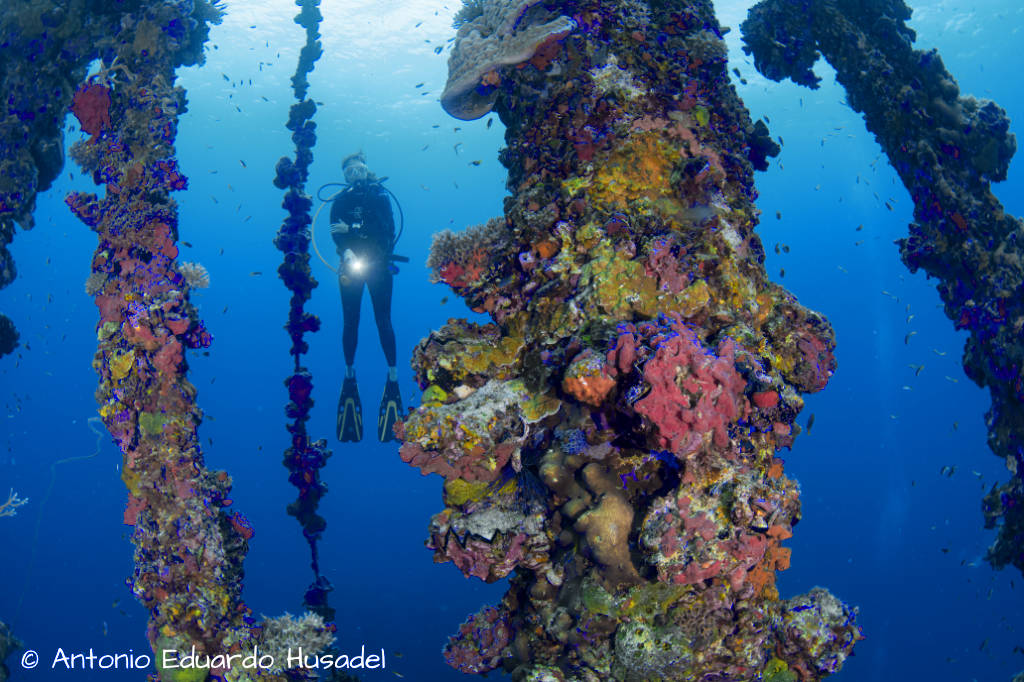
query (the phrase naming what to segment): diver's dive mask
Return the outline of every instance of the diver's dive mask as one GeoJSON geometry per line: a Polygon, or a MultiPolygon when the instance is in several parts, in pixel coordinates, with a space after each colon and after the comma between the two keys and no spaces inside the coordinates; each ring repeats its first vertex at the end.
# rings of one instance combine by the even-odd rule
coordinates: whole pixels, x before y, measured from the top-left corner
{"type": "Polygon", "coordinates": [[[356,185],[364,183],[368,181],[370,177],[370,173],[368,167],[364,164],[358,161],[352,161],[343,168],[345,180],[349,185],[356,185]]]}

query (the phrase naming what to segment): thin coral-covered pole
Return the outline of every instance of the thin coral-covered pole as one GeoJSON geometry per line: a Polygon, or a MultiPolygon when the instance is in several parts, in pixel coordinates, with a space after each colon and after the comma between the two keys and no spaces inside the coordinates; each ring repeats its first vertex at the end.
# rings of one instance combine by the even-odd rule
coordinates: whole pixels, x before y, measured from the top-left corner
{"type": "MultiPolygon", "coordinates": [[[[106,187],[104,198],[77,192],[66,199],[73,212],[96,232],[99,240],[93,257],[90,284],[100,315],[97,352],[93,363],[102,380],[96,393],[101,417],[123,453],[122,477],[130,493],[123,521],[134,528],[135,565],[131,581],[134,594],[150,613],[147,636],[156,654],[157,669],[164,670],[164,650],[219,655],[252,650],[255,635],[249,611],[241,600],[241,563],[253,530],[242,514],[230,510],[230,479],[226,472],[206,469],[197,431],[203,415],[196,403],[196,389],[187,379],[186,350],[207,347],[212,339],[189,300],[189,282],[177,265],[178,210],[170,192],[186,189],[187,181],[178,168],[174,148],[178,114],[184,110],[184,90],[173,87],[175,65],[191,58],[204,37],[182,32],[193,20],[175,3],[149,3],[139,13],[126,15],[121,23],[123,33],[111,42],[119,48],[100,73],[78,88],[71,106],[89,140],[77,143],[72,153],[85,170],[106,187]]],[[[210,673],[225,673],[223,658],[204,666],[210,673]]]]}

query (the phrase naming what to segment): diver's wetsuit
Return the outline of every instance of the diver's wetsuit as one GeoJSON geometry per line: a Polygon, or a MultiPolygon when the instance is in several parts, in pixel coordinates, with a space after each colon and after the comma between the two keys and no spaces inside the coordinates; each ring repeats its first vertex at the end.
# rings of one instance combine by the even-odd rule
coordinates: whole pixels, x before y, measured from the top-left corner
{"type": "Polygon", "coordinates": [[[395,336],[390,317],[393,280],[389,259],[394,245],[395,233],[394,219],[389,198],[385,189],[378,182],[361,182],[342,191],[333,201],[330,216],[331,225],[342,221],[349,225],[349,232],[342,234],[332,233],[339,256],[349,249],[367,264],[362,273],[355,276],[347,271],[342,263],[339,280],[343,311],[343,348],[346,364],[350,367],[354,366],[363,284],[368,287],[383,352],[389,367],[396,366],[396,347],[395,336]]]}

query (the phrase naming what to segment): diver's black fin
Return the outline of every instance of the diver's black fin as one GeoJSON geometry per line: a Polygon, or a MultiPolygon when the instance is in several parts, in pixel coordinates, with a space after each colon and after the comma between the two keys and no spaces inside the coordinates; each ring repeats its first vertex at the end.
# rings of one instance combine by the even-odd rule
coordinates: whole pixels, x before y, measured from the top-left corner
{"type": "Polygon", "coordinates": [[[395,439],[394,426],[403,413],[402,403],[398,383],[389,379],[386,384],[381,401],[378,418],[378,439],[382,442],[388,442],[395,439]]]}
{"type": "Polygon", "coordinates": [[[343,442],[359,442],[362,438],[363,431],[362,412],[357,384],[354,377],[345,378],[339,400],[337,415],[337,438],[343,442]]]}

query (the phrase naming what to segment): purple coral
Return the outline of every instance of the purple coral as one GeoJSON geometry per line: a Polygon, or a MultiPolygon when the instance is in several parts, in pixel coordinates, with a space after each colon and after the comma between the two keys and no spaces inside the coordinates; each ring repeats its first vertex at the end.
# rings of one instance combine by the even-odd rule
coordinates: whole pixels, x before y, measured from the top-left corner
{"type": "Polygon", "coordinates": [[[445,660],[448,664],[464,673],[485,673],[496,669],[500,666],[512,639],[512,631],[507,612],[502,608],[486,607],[470,618],[460,627],[458,635],[451,637],[444,651],[445,660]]]}

